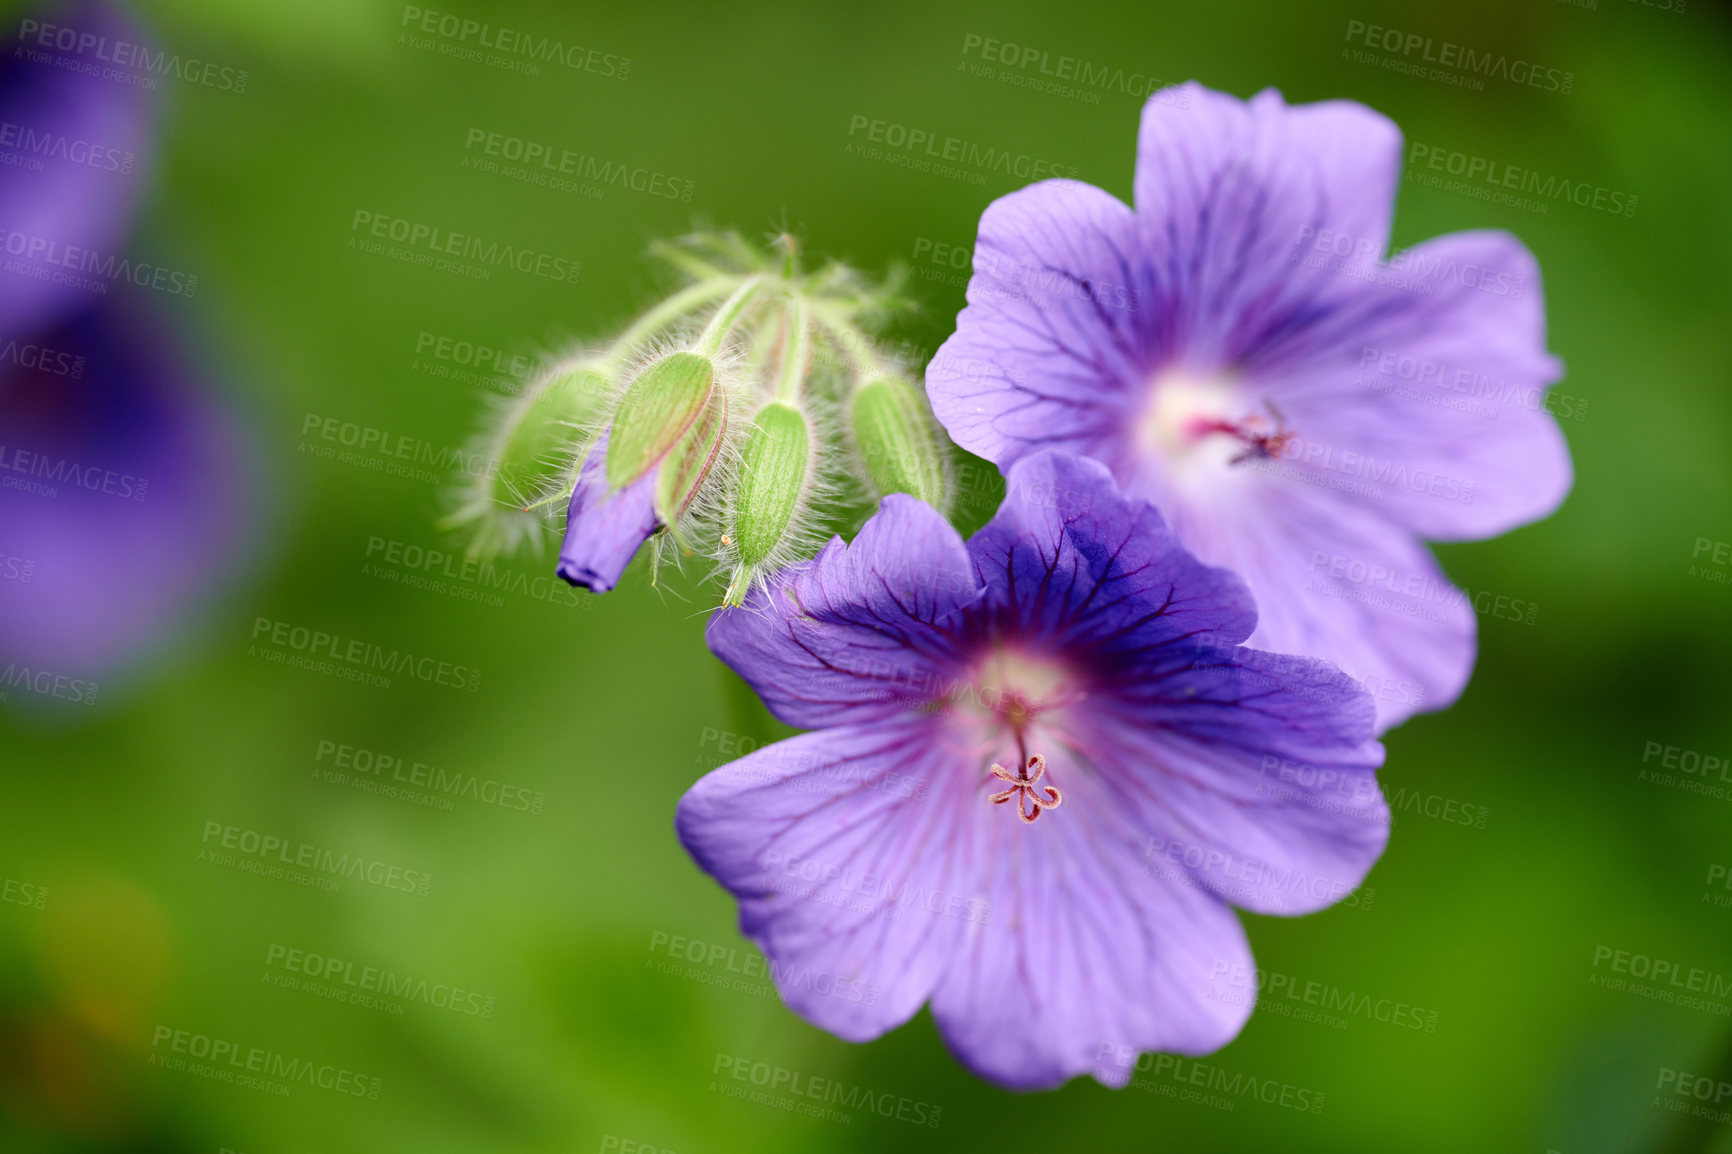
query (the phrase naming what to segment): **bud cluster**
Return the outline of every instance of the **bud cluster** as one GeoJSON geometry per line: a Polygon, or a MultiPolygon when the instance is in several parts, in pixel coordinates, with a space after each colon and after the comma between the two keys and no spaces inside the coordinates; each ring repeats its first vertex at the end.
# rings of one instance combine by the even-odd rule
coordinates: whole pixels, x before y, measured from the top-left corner
{"type": "Polygon", "coordinates": [[[795,239],[785,234],[759,249],[735,234],[701,233],[656,248],[685,282],[601,347],[576,351],[551,362],[520,397],[496,407],[483,438],[497,471],[469,482],[461,504],[443,524],[470,533],[472,554],[489,555],[537,544],[563,508],[566,520],[558,571],[566,580],[599,593],[614,588],[630,559],[648,543],[656,560],[706,554],[727,581],[724,603],[739,605],[755,581],[815,553],[821,526],[847,491],[910,493],[945,512],[949,501],[948,444],[934,422],[912,368],[876,353],[872,334],[902,305],[895,276],[875,284],[834,261],[811,273],[802,268],[795,239]]]}

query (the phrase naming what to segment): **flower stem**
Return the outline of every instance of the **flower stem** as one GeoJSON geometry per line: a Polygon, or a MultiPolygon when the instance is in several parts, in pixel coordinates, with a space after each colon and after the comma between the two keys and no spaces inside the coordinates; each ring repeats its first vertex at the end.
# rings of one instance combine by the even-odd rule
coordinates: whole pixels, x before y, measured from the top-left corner
{"type": "Polygon", "coordinates": [[[800,388],[808,373],[810,362],[811,330],[811,309],[804,297],[795,294],[787,303],[785,323],[786,329],[783,353],[776,389],[776,399],[792,406],[798,399],[800,388]]]}
{"type": "Polygon", "coordinates": [[[611,368],[623,361],[640,342],[736,286],[737,278],[721,277],[696,283],[681,290],[646,312],[615,339],[603,359],[611,368]]]}
{"type": "Polygon", "coordinates": [[[704,356],[715,356],[730,331],[739,320],[765,283],[763,276],[752,276],[739,283],[730,297],[721,305],[694,345],[693,351],[704,356]]]}

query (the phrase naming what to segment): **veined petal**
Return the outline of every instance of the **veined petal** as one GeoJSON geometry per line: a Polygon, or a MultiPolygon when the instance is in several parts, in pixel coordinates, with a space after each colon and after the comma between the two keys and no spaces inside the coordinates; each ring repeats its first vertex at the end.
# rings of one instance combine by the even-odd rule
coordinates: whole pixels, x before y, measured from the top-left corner
{"type": "Polygon", "coordinates": [[[1115,807],[1131,815],[1150,835],[1145,856],[1167,871],[1180,871],[1222,899],[1259,913],[1293,915],[1313,912],[1338,902],[1359,885],[1386,845],[1390,815],[1375,776],[1385,753],[1370,737],[1374,712],[1369,696],[1341,672],[1320,661],[1240,648],[1227,663],[1093,700],[1081,736],[1087,760],[1113,794],[1115,807]]]}
{"type": "Polygon", "coordinates": [[[1546,401],[1546,391],[1562,374],[1561,364],[1546,351],[1543,295],[1537,261],[1520,241],[1504,232],[1476,231],[1437,237],[1395,256],[1386,279],[1357,283],[1324,321],[1267,348],[1250,371],[1282,406],[1300,436],[1288,453],[1301,468],[1321,467],[1378,489],[1376,508],[1394,525],[1433,539],[1458,540],[1491,536],[1552,513],[1567,493],[1574,478],[1566,444],[1546,401]]]}
{"type": "Polygon", "coordinates": [[[932,1013],[948,1045],[970,1069],[1005,1086],[1026,1090],[1050,1088],[1085,1072],[1115,1087],[1128,1082],[1138,1050],[1199,1054],[1217,1049],[1237,1035],[1252,1007],[1208,998],[1215,967],[1248,965],[1251,951],[1232,911],[1185,876],[1162,876],[1148,866],[1145,835],[1100,778],[1054,758],[1054,773],[1064,788],[1064,806],[1026,827],[997,807],[976,804],[959,836],[989,860],[985,892],[991,918],[968,937],[932,996],[932,1013]]]}
{"type": "Polygon", "coordinates": [[[940,622],[984,592],[957,532],[929,505],[902,494],[890,494],[850,545],[834,538],[813,561],[791,567],[751,594],[741,608],[720,610],[712,619],[705,636],[713,652],[754,686],[772,712],[791,725],[812,727],[858,722],[894,716],[937,696],[954,656],[940,622]]]}
{"type": "Polygon", "coordinates": [[[993,520],[970,540],[968,549],[978,571],[991,589],[986,600],[1008,619],[992,624],[1032,637],[1051,636],[1072,649],[1097,648],[1101,656],[1155,653],[1166,645],[1176,654],[1191,654],[1198,645],[1231,646],[1246,639],[1256,624],[1257,611],[1242,581],[1230,571],[1204,565],[1183,548],[1151,504],[1125,497],[1100,462],[1047,450],[1017,463],[1008,474],[1006,499],[993,520]]]}
{"type": "Polygon", "coordinates": [[[958,316],[957,330],[938,351],[927,369],[927,386],[935,414],[962,448],[1004,464],[1045,445],[1081,450],[1112,433],[1117,411],[1113,394],[1142,373],[1150,355],[1139,327],[1145,324],[1147,291],[1134,218],[1129,207],[1096,187],[1069,180],[1048,180],[999,198],[982,215],[966,309],[958,316]]]}
{"type": "Polygon", "coordinates": [[[1161,288],[1152,308],[1188,362],[1229,365],[1246,357],[1289,326],[1304,323],[1340,270],[1375,265],[1386,249],[1401,153],[1401,134],[1386,117],[1345,100],[1290,108],[1275,89],[1265,90],[1247,102],[1191,83],[1155,94],[1143,107],[1134,196],[1143,252],[1161,288]]]}
{"type": "Polygon", "coordinates": [[[990,919],[982,879],[991,862],[973,823],[968,787],[980,777],[959,752],[945,748],[942,727],[929,719],[828,729],[776,743],[704,776],[682,799],[675,819],[680,838],[697,862],[740,900],[741,930],[764,950],[782,998],[803,1017],[847,1040],[866,1041],[907,1020],[924,1003],[964,941],[990,919]]]}

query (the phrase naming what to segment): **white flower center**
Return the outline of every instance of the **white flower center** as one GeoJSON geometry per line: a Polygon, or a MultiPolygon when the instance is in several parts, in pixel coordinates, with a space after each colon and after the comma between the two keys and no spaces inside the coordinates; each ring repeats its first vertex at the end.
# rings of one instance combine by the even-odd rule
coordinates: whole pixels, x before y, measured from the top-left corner
{"type": "Polygon", "coordinates": [[[1217,481],[1224,470],[1251,458],[1278,456],[1288,436],[1279,415],[1267,401],[1260,410],[1231,379],[1169,370],[1153,378],[1144,406],[1135,419],[1133,433],[1135,448],[1144,457],[1158,462],[1162,473],[1181,490],[1217,481]]]}

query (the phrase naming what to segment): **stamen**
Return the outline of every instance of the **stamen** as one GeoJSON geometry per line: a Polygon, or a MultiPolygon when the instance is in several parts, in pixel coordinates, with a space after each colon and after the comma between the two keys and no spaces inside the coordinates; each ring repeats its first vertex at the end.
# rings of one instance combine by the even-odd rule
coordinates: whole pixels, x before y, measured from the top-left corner
{"type": "Polygon", "coordinates": [[[1038,786],[1047,769],[1044,758],[1037,754],[1027,758],[1024,764],[1014,776],[1000,764],[994,762],[990,767],[990,772],[1003,781],[1010,783],[1010,788],[988,796],[991,804],[1004,804],[1016,798],[1018,816],[1023,823],[1031,825],[1038,819],[1043,809],[1054,809],[1062,805],[1062,794],[1054,785],[1038,786]]]}
{"type": "Polygon", "coordinates": [[[1211,433],[1224,433],[1246,444],[1246,449],[1231,459],[1230,464],[1238,464],[1249,459],[1268,459],[1280,456],[1297,434],[1287,428],[1284,416],[1272,401],[1265,399],[1265,406],[1274,421],[1274,432],[1263,432],[1266,422],[1259,416],[1254,415],[1241,421],[1229,421],[1216,418],[1200,419],[1192,425],[1193,436],[1202,436],[1211,433]]]}

